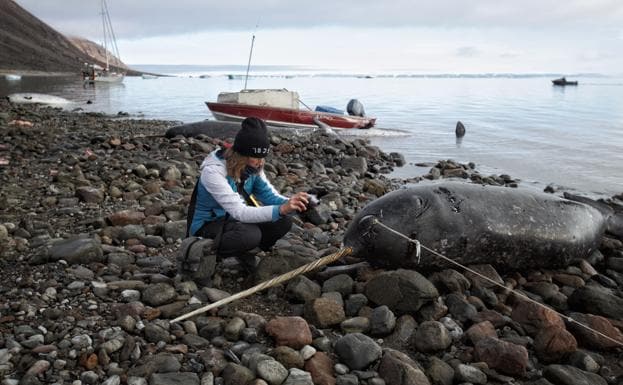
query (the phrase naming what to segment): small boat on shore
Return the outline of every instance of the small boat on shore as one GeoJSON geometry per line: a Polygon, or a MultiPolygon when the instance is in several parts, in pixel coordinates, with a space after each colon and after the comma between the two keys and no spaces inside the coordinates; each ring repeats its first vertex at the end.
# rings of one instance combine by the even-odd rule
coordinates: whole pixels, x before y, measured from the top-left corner
{"type": "Polygon", "coordinates": [[[572,85],[578,85],[578,82],[576,81],[569,81],[564,77],[561,78],[552,80],[553,85],[561,86],[572,85]]]}
{"type": "Polygon", "coordinates": [[[143,73],[141,76],[143,79],[156,79],[159,77],[156,75],[143,73]]]}
{"type": "Polygon", "coordinates": [[[6,80],[11,81],[17,81],[21,80],[22,76],[17,74],[5,74],[4,76],[6,80]]]}
{"type": "Polygon", "coordinates": [[[239,92],[224,92],[219,94],[216,102],[205,102],[215,119],[225,121],[241,121],[248,117],[254,117],[262,119],[269,125],[296,128],[314,128],[324,124],[332,128],[358,128],[362,129],[374,126],[376,119],[365,116],[361,103],[354,99],[350,101],[347,107],[348,115],[337,109],[321,106],[313,110],[303,103],[307,109],[299,108],[300,99],[298,93],[284,89],[245,89],[239,92]]]}
{"type": "Polygon", "coordinates": [[[7,100],[11,103],[18,104],[37,104],[57,106],[66,105],[72,103],[70,100],[60,97],[52,95],[47,94],[35,93],[13,93],[6,96],[7,100]]]}

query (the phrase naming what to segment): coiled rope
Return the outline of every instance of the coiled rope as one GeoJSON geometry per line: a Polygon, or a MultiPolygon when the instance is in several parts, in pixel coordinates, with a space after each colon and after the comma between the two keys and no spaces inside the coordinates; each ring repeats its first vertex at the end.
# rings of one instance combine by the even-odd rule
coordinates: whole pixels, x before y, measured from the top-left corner
{"type": "Polygon", "coordinates": [[[248,296],[262,290],[275,286],[291,279],[299,275],[301,275],[338,260],[343,257],[352,254],[352,248],[348,247],[341,249],[337,252],[321,258],[278,276],[266,281],[260,283],[250,288],[190,312],[176,318],[170,322],[174,323],[208,311],[234,301],[248,296]]]}
{"type": "Polygon", "coordinates": [[[418,264],[419,262],[419,253],[420,247],[450,263],[463,269],[505,290],[507,290],[521,298],[537,305],[549,311],[551,311],[569,322],[580,326],[604,338],[621,346],[623,346],[623,342],[615,339],[578,321],[555,310],[537,301],[514,289],[511,289],[476,271],[439,253],[438,252],[423,245],[417,240],[412,239],[384,224],[375,218],[372,225],[378,225],[399,236],[405,239],[409,242],[415,244],[417,250],[418,264]]]}

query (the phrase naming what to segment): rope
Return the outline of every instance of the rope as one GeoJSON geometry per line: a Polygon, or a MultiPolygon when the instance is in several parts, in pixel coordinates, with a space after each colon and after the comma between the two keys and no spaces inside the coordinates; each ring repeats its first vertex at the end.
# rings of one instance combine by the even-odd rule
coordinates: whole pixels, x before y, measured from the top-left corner
{"type": "Polygon", "coordinates": [[[441,254],[434,250],[423,245],[417,240],[412,239],[384,224],[375,218],[373,224],[373,225],[377,224],[386,229],[392,233],[397,235],[416,245],[419,264],[419,251],[420,247],[441,258],[491,283],[505,290],[507,290],[521,298],[537,305],[545,309],[553,312],[570,323],[574,323],[606,339],[619,345],[623,346],[623,342],[615,339],[578,321],[555,310],[537,301],[514,289],[510,289],[503,285],[484,275],[441,254]]]}
{"type": "Polygon", "coordinates": [[[213,303],[190,312],[176,318],[171,321],[173,323],[177,322],[207,311],[248,296],[262,290],[275,286],[291,279],[299,275],[304,274],[322,266],[326,265],[352,253],[352,249],[348,247],[341,249],[337,252],[321,258],[266,281],[260,283],[250,288],[225,298],[213,303]]]}

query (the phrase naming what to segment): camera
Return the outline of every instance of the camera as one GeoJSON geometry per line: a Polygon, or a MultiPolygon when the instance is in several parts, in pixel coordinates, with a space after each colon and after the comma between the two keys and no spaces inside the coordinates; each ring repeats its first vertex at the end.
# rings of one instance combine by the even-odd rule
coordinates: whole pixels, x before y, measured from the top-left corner
{"type": "Polygon", "coordinates": [[[318,198],[315,194],[309,194],[308,192],[308,201],[307,208],[313,208],[319,205],[320,202],[318,198]]]}

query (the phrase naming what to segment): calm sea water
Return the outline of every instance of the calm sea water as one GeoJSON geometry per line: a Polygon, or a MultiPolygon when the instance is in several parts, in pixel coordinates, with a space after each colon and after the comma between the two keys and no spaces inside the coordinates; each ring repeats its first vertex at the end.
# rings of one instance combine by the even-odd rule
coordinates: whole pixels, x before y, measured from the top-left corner
{"type": "MultiPolygon", "coordinates": [[[[248,88],[285,88],[298,92],[303,102],[311,107],[320,104],[344,109],[350,98],[357,98],[363,103],[367,114],[377,117],[377,127],[370,130],[348,130],[347,134],[368,137],[386,152],[395,151],[402,153],[410,164],[396,171],[395,176],[407,178],[428,172],[428,167],[416,167],[413,163],[452,159],[462,162],[474,162],[481,174],[505,173],[522,180],[524,184],[541,188],[548,184],[590,195],[610,195],[623,193],[623,78],[599,76],[572,76],[580,84],[576,87],[554,87],[550,81],[555,75],[533,76],[418,76],[407,74],[348,74],[310,69],[274,66],[254,68],[248,81],[248,88]],[[466,126],[466,134],[459,142],[454,132],[458,120],[466,126]]],[[[77,78],[56,78],[24,77],[19,81],[10,81],[0,78],[0,97],[15,92],[38,92],[64,97],[74,102],[67,107],[108,113],[127,112],[134,116],[191,122],[212,118],[204,102],[216,99],[220,91],[238,91],[244,87],[244,68],[232,66],[136,66],[137,69],[176,76],[147,79],[128,77],[123,84],[86,86],[77,78]],[[235,79],[229,79],[227,74],[235,74],[235,79]]]]}

